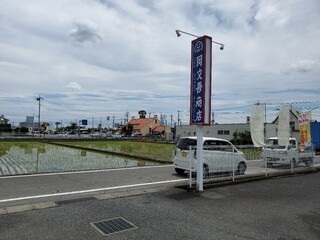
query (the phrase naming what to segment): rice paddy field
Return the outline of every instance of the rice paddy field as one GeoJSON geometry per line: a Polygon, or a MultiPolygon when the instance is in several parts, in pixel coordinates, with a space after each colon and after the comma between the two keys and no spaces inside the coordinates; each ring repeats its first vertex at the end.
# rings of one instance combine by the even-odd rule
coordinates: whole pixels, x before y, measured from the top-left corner
{"type": "MultiPolygon", "coordinates": [[[[0,175],[11,175],[56,172],[60,172],[86,170],[103,169],[119,168],[167,164],[172,161],[174,154],[175,144],[169,144],[148,142],[132,141],[119,141],[58,141],[49,143],[34,141],[24,141],[0,142],[0,175]]],[[[261,151],[255,151],[248,149],[240,149],[245,155],[247,160],[254,159],[260,159],[261,155],[261,151]]]]}
{"type": "MultiPolygon", "coordinates": [[[[159,165],[162,163],[143,160],[139,160],[138,158],[131,158],[92,151],[54,145],[49,143],[35,142],[25,142],[0,142],[0,175],[8,175],[29,174],[38,173],[59,172],[84,170],[103,169],[116,168],[133,167],[142,166],[159,165]]],[[[91,143],[84,144],[84,146],[94,147],[97,148],[97,146],[120,150],[129,149],[127,148],[113,145],[106,147],[105,144],[91,143]]],[[[73,143],[68,143],[71,147],[73,143]]]]}

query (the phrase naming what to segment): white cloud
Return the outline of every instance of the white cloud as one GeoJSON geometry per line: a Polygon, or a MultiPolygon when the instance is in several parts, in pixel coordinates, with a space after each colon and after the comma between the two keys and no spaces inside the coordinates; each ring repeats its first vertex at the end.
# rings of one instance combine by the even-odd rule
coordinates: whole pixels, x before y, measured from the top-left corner
{"type": "Polygon", "coordinates": [[[65,89],[72,91],[72,92],[77,91],[81,91],[82,89],[82,87],[79,83],[75,82],[72,82],[68,83],[65,87],[65,89]]]}
{"type": "Polygon", "coordinates": [[[318,71],[320,66],[319,61],[309,60],[300,60],[296,62],[295,62],[290,65],[290,67],[289,71],[299,72],[302,73],[306,73],[310,71],[312,71],[318,69],[318,71]]]}

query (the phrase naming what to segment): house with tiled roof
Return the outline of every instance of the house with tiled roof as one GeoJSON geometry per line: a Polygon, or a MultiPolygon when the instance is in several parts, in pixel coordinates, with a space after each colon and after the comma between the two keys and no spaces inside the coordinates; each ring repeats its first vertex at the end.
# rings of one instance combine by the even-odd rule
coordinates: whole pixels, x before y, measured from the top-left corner
{"type": "Polygon", "coordinates": [[[152,132],[155,134],[159,134],[159,135],[164,133],[165,131],[165,126],[161,125],[162,126],[156,126],[156,127],[152,129],[152,132]]]}
{"type": "Polygon", "coordinates": [[[145,136],[149,134],[153,134],[157,133],[161,134],[164,130],[164,127],[159,120],[160,119],[154,118],[135,118],[131,120],[130,120],[126,126],[128,128],[126,129],[131,128],[132,132],[133,133],[137,133],[142,135],[140,136],[145,136]],[[160,130],[163,129],[162,131],[160,130]]]}
{"type": "Polygon", "coordinates": [[[139,111],[139,118],[132,118],[126,125],[122,127],[121,132],[127,136],[135,136],[144,137],[159,138],[167,140],[172,140],[172,135],[170,126],[163,125],[159,119],[155,116],[152,118],[146,118],[147,113],[143,110],[139,111]]]}

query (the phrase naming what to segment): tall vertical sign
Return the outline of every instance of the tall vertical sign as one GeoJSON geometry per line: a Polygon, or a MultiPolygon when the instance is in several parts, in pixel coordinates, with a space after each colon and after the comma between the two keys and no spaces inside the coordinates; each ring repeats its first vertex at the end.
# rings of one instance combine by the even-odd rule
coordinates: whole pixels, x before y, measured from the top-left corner
{"type": "Polygon", "coordinates": [[[190,125],[211,125],[211,82],[212,74],[211,76],[212,62],[212,38],[207,36],[203,36],[192,41],[191,54],[191,83],[190,106],[190,125]]]}
{"type": "Polygon", "coordinates": [[[252,106],[251,111],[250,124],[250,128],[251,138],[254,145],[254,147],[262,147],[264,146],[265,134],[264,119],[265,121],[265,110],[266,106],[261,104],[256,104],[252,106]]]}
{"type": "Polygon", "coordinates": [[[279,123],[278,126],[278,144],[281,146],[287,146],[289,143],[289,138],[291,137],[290,124],[290,115],[292,111],[290,110],[288,106],[282,106],[280,109],[279,115],[278,118],[279,123]]]}
{"type": "Polygon", "coordinates": [[[300,147],[303,148],[310,146],[311,146],[311,141],[310,124],[310,112],[306,112],[299,115],[298,120],[299,120],[300,138],[300,147]]]}
{"type": "Polygon", "coordinates": [[[196,131],[197,135],[197,191],[203,191],[203,125],[211,125],[211,88],[212,48],[212,38],[207,36],[203,36],[192,41],[191,48],[191,87],[190,100],[190,125],[197,125],[196,131]]]}

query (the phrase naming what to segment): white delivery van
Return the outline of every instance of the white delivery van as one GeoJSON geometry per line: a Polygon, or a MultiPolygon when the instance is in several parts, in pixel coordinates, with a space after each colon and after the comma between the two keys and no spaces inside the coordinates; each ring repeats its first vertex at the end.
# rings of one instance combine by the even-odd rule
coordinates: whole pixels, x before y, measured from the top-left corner
{"type": "MultiPolygon", "coordinates": [[[[223,139],[207,137],[203,137],[203,175],[206,176],[210,172],[230,172],[234,171],[238,174],[243,174],[246,170],[247,166],[245,158],[242,152],[237,150],[235,146],[228,141],[223,139]]],[[[173,157],[173,162],[175,170],[178,174],[182,174],[186,171],[197,172],[196,146],[197,148],[197,137],[185,137],[181,138],[177,144],[174,159],[173,157]]]]}

